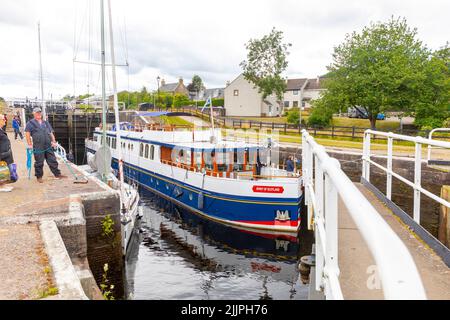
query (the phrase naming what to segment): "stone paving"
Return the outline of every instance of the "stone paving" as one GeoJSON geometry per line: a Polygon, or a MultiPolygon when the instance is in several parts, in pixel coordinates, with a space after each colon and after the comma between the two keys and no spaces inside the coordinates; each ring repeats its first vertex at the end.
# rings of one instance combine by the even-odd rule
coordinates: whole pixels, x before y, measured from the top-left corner
{"type": "Polygon", "coordinates": [[[0,299],[33,299],[44,298],[46,295],[45,291],[52,288],[55,283],[39,227],[39,220],[67,215],[71,195],[83,194],[101,191],[101,187],[91,180],[86,184],[74,184],[72,176],[65,164],[59,161],[59,167],[64,175],[68,175],[68,179],[55,179],[45,163],[44,168],[44,184],[39,184],[34,176],[34,167],[31,171],[31,179],[28,179],[28,174],[26,166],[26,146],[24,142],[14,139],[13,133],[9,132],[15,162],[18,166],[19,182],[9,185],[15,188],[9,193],[0,192],[0,258],[0,299]]]}

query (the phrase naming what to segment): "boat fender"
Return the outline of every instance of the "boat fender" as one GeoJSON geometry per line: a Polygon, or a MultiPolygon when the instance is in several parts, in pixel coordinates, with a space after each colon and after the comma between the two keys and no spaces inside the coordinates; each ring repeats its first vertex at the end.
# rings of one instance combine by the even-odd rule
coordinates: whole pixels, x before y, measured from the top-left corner
{"type": "Polygon", "coordinates": [[[199,209],[203,209],[204,205],[204,196],[203,192],[200,192],[198,196],[198,207],[199,209]]]}

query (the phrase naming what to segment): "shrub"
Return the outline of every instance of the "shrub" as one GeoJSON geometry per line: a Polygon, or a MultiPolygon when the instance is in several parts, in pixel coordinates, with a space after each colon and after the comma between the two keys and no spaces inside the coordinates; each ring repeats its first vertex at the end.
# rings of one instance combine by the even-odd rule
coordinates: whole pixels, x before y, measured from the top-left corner
{"type": "Polygon", "coordinates": [[[287,122],[290,124],[298,124],[299,122],[299,111],[295,109],[292,110],[287,112],[287,122]]]}
{"type": "Polygon", "coordinates": [[[333,113],[331,109],[319,105],[315,107],[314,107],[308,119],[308,124],[314,126],[320,126],[325,127],[330,125],[332,119],[333,113]]]}

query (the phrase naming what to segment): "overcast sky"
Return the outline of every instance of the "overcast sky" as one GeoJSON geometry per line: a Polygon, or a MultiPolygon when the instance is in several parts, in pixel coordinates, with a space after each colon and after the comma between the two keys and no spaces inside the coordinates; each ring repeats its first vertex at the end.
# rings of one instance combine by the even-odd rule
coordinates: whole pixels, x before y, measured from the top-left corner
{"type": "MultiPolygon", "coordinates": [[[[138,0],[112,0],[112,6],[117,64],[123,64],[128,60],[130,68],[120,67],[117,74],[119,90],[136,90],[145,85],[149,90],[157,89],[157,75],[169,82],[175,82],[181,75],[187,85],[194,74],[200,75],[207,87],[223,87],[228,80],[233,80],[240,72],[239,63],[246,58],[245,43],[251,38],[258,38],[268,33],[273,26],[284,32],[286,42],[292,43],[286,77],[315,77],[326,72],[326,67],[331,61],[332,48],[341,43],[347,33],[358,31],[372,21],[386,21],[391,15],[406,17],[410,26],[418,29],[419,37],[426,45],[434,49],[441,47],[449,40],[450,22],[450,0],[409,1],[391,0],[317,0],[313,1],[295,0],[166,0],[160,1],[138,0]]],[[[74,68],[73,59],[98,62],[100,58],[100,27],[99,0],[0,0],[0,97],[39,97],[38,77],[39,65],[37,29],[37,21],[41,24],[45,96],[57,99],[68,93],[77,95],[88,91],[100,93],[100,67],[77,63],[74,68]]],[[[111,88],[111,75],[106,84],[111,88]]],[[[110,51],[107,46],[108,62],[110,51]]]]}

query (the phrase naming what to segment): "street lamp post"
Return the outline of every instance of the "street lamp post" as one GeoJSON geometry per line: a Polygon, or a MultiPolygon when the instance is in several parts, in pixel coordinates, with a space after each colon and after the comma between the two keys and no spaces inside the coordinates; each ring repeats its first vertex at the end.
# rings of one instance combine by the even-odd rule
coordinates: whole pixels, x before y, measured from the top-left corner
{"type": "Polygon", "coordinates": [[[159,101],[159,88],[160,78],[158,75],[157,79],[157,83],[158,87],[157,92],[157,104],[159,101]]]}

